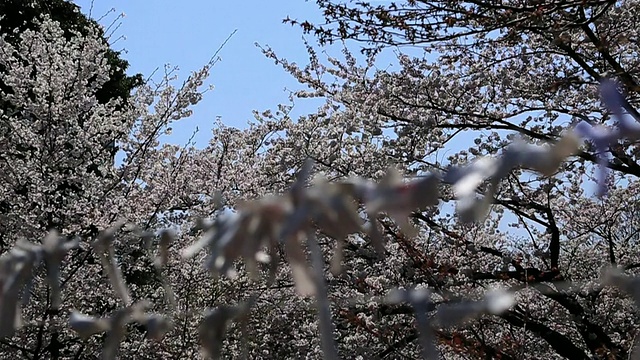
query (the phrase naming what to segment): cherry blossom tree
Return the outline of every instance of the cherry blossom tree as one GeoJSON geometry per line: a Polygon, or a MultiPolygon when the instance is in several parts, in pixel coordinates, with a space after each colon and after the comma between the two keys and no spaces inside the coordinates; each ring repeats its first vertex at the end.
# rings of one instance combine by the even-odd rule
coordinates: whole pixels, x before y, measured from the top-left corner
{"type": "MultiPolygon", "coordinates": [[[[309,65],[302,67],[280,58],[268,47],[264,52],[309,88],[297,96],[327,98],[327,105],[306,122],[303,118],[294,126],[307,129],[292,144],[309,144],[303,151],[318,161],[334,177],[352,175],[379,179],[385,166],[399,166],[407,175],[447,169],[489,155],[514,153],[512,142],[558,142],[563,130],[582,121],[593,135],[605,126],[622,122],[601,102],[598,89],[603,79],[614,76],[625,95],[619,103],[626,117],[637,118],[637,86],[637,1],[607,2],[462,2],[458,1],[352,2],[316,1],[325,16],[325,23],[286,19],[317,38],[321,45],[354,40],[363,46],[365,59],[346,51],[338,58],[321,59],[311,45],[309,65]],[[391,48],[398,52],[398,71],[381,70],[376,55],[391,48]]],[[[489,196],[490,213],[475,213],[475,200],[458,202],[458,210],[472,210],[470,218],[481,215],[483,220],[465,224],[465,211],[456,219],[446,205],[412,214],[421,234],[412,240],[401,236],[393,225],[388,225],[386,235],[398,253],[359,271],[362,280],[382,289],[409,283],[429,285],[445,302],[470,295],[485,287],[504,286],[518,290],[518,306],[497,318],[487,318],[463,328],[442,329],[438,336],[443,351],[453,358],[451,351],[482,357],[507,357],[626,358],[635,337],[633,311],[626,300],[597,285],[600,268],[615,263],[633,274],[637,261],[633,244],[633,222],[627,213],[638,173],[635,138],[598,144],[596,137],[552,174],[534,174],[514,168],[499,182],[480,186],[489,196]],[[600,199],[589,195],[597,176],[611,191],[600,199]],[[593,173],[598,162],[611,170],[605,178],[593,173]]],[[[416,334],[412,320],[395,308],[364,306],[344,310],[350,332],[363,331],[357,346],[368,349],[365,356],[415,357],[416,334]]],[[[466,193],[455,187],[442,193],[443,205],[466,193]]],[[[336,288],[336,293],[347,294],[347,288],[336,288]]],[[[355,345],[347,343],[344,349],[353,349],[355,345]]]]}
{"type": "Polygon", "coordinates": [[[637,170],[635,141],[639,138],[636,87],[636,1],[514,4],[409,1],[387,5],[317,1],[327,17],[325,26],[290,19],[318,37],[321,45],[338,39],[366,41],[364,60],[345,48],[341,56],[322,59],[308,43],[309,63],[302,67],[265,48],[264,53],[309,88],[294,94],[297,98],[319,97],[326,102],[314,113],[293,120],[290,104],[255,114],[255,120],[242,130],[217,123],[205,149],[161,143],[158,138],[189,116],[216,57],[177,88],[171,67],[158,82],[147,80],[125,102],[117,97],[101,103],[96,94],[110,76],[102,34],[91,27],[70,37],[46,15],[35,28],[21,31],[16,42],[0,40],[0,63],[8,90],[0,94],[20,111],[2,111],[2,197],[12,207],[1,220],[3,244],[0,274],[0,353],[25,358],[194,358],[198,357],[291,358],[625,358],[636,354],[637,259],[637,170]],[[398,52],[399,71],[379,70],[375,59],[387,46],[420,45],[430,57],[398,52]],[[117,165],[103,151],[115,134],[123,160],[117,165]]]}
{"type": "MultiPolygon", "coordinates": [[[[21,317],[23,325],[15,336],[1,339],[0,353],[27,358],[98,357],[102,349],[101,341],[94,339],[83,342],[67,326],[69,312],[72,308],[85,314],[106,315],[121,306],[118,293],[108,290],[106,273],[101,272],[101,253],[90,245],[99,233],[120,218],[125,218],[145,231],[152,233],[171,224],[173,213],[198,204],[202,195],[190,186],[190,167],[197,161],[192,144],[176,145],[160,144],[159,137],[169,132],[173,123],[190,116],[190,107],[201,100],[203,84],[216,57],[177,87],[174,68],[167,67],[159,81],[149,80],[137,88],[127,101],[121,97],[99,98],[99,94],[113,73],[108,58],[110,51],[100,29],[93,27],[63,30],[59,24],[46,15],[35,21],[37,27],[16,33],[17,38],[9,42],[5,33],[0,41],[0,66],[3,70],[1,99],[13,105],[1,113],[0,165],[1,201],[4,207],[1,217],[2,254],[25,239],[36,243],[54,229],[66,239],[80,238],[78,245],[65,260],[60,275],[61,299],[51,293],[55,289],[42,282],[47,271],[39,266],[32,269],[36,280],[26,291],[30,300],[21,317]],[[121,151],[122,160],[116,165],[110,149],[114,141],[121,151]]],[[[150,264],[137,236],[119,238],[114,254],[122,265],[122,275],[129,285],[132,299],[163,297],[159,274],[150,264]]],[[[195,280],[199,271],[183,267],[171,270],[182,280],[182,273],[195,280]]],[[[124,355],[137,352],[143,337],[139,334],[127,343],[131,346],[124,355]]],[[[179,280],[186,285],[173,290],[180,295],[196,286],[179,280]]],[[[150,355],[156,358],[168,350],[162,348],[150,355]]],[[[180,347],[169,347],[176,355],[180,347]]]]}

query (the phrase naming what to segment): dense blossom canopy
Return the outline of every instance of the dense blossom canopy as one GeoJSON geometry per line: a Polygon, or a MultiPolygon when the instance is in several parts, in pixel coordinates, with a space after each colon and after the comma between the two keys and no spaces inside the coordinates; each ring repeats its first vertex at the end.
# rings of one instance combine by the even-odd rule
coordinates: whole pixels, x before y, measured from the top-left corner
{"type": "Polygon", "coordinates": [[[21,111],[0,113],[4,134],[0,139],[0,200],[12,206],[0,219],[3,252],[0,262],[0,352],[30,359],[49,358],[195,358],[200,353],[213,357],[282,358],[529,358],[612,359],[629,357],[636,341],[638,244],[638,113],[638,1],[515,2],[408,1],[386,5],[318,0],[328,24],[291,20],[325,44],[337,40],[358,40],[367,45],[364,58],[345,49],[340,57],[323,60],[309,44],[309,64],[301,67],[264,48],[264,53],[309,88],[294,95],[326,100],[314,114],[291,120],[289,104],[256,114],[256,120],[241,131],[218,123],[204,149],[159,143],[173,124],[191,115],[190,107],[201,99],[203,83],[216,58],[177,87],[170,67],[158,82],[149,81],[136,89],[127,103],[115,97],[102,103],[96,94],[110,74],[101,33],[90,29],[69,39],[58,23],[45,16],[37,28],[20,31],[18,41],[0,40],[0,65],[6,70],[2,81],[13,89],[0,93],[21,111]],[[396,47],[398,71],[377,68],[376,57],[391,46],[396,47]],[[114,133],[124,157],[116,166],[102,152],[114,133]],[[403,45],[420,46],[420,52],[405,50],[403,45]]]}

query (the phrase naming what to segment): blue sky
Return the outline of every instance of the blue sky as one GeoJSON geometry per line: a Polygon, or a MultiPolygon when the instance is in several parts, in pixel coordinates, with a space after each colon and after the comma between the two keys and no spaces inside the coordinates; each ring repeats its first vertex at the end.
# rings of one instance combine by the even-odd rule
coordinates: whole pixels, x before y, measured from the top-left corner
{"type": "MultiPolygon", "coordinates": [[[[288,92],[284,89],[300,89],[301,85],[273,61],[264,57],[254,44],[269,45],[281,56],[305,65],[307,58],[301,30],[281,22],[288,16],[299,19],[320,20],[321,14],[315,3],[301,0],[244,1],[240,2],[200,0],[168,1],[94,0],[90,16],[97,19],[116,8],[100,22],[107,27],[121,12],[126,15],[112,38],[124,37],[113,45],[113,49],[126,49],[127,53],[122,56],[129,61],[131,73],[141,73],[146,76],[168,63],[180,67],[180,79],[184,80],[190,72],[204,65],[233,31],[238,30],[219,54],[222,59],[212,70],[209,82],[215,86],[215,90],[206,94],[204,99],[195,109],[194,116],[183,125],[175,129],[171,142],[185,143],[197,125],[200,130],[196,138],[198,146],[205,146],[209,138],[212,122],[218,115],[226,125],[242,127],[253,118],[252,110],[275,109],[279,103],[288,103],[288,92]]],[[[315,108],[314,103],[297,101],[295,114],[312,112],[315,108]]],[[[90,12],[92,0],[75,0],[85,14],[90,12]]]]}
{"type": "MultiPolygon", "coordinates": [[[[296,90],[302,87],[296,80],[271,60],[264,57],[255,43],[271,46],[280,56],[304,65],[308,62],[301,29],[281,22],[287,17],[312,21],[321,21],[321,13],[314,1],[296,0],[273,0],[269,1],[247,0],[239,2],[212,0],[186,0],[182,1],[156,0],[152,2],[139,0],[75,0],[85,14],[97,19],[109,13],[101,22],[106,27],[121,13],[125,14],[113,37],[126,36],[113,45],[113,49],[127,49],[123,57],[130,62],[130,73],[141,73],[146,76],[166,64],[179,66],[182,80],[206,63],[233,31],[238,30],[219,54],[222,59],[212,70],[209,83],[215,85],[215,90],[206,94],[203,100],[196,108],[193,116],[175,128],[169,142],[185,144],[197,126],[200,130],[195,139],[198,147],[206,146],[214,119],[220,115],[224,124],[243,128],[253,118],[252,110],[275,109],[279,103],[288,103],[288,89],[296,90]]],[[[317,102],[297,100],[293,116],[309,113],[316,109],[317,102]]],[[[395,63],[393,53],[387,53],[377,61],[380,67],[386,67],[395,63]]],[[[340,46],[335,46],[327,51],[334,56],[340,56],[340,46]]],[[[402,48],[403,52],[416,55],[420,55],[421,50],[402,48]]],[[[354,54],[358,51],[355,43],[347,43],[354,54]]],[[[313,45],[314,39],[308,38],[313,45]]]]}

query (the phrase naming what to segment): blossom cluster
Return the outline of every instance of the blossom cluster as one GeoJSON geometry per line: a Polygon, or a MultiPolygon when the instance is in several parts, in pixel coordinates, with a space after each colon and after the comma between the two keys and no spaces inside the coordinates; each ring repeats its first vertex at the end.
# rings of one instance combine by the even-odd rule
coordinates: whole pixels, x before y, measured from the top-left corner
{"type": "MultiPolygon", "coordinates": [[[[311,89],[296,93],[298,97],[319,96],[327,100],[315,114],[291,119],[292,105],[256,114],[256,122],[243,131],[217,123],[206,149],[160,143],[174,122],[191,115],[191,106],[203,98],[200,89],[215,59],[175,88],[175,69],[166,66],[163,79],[138,87],[126,104],[122,99],[98,102],[94,93],[110,75],[103,58],[107,46],[92,32],[67,38],[55,23],[44,19],[38,30],[16,34],[16,43],[0,41],[4,88],[0,95],[15,107],[0,115],[0,246],[2,270],[0,277],[0,350],[30,358],[57,357],[197,358],[199,340],[204,356],[259,358],[356,358],[417,357],[474,358],[587,357],[627,357],[634,344],[638,320],[634,314],[640,220],[638,202],[638,175],[637,127],[631,81],[615,70],[621,84],[605,79],[599,89],[604,108],[597,102],[599,77],[577,80],[570,74],[582,74],[573,60],[560,59],[543,34],[529,34],[520,46],[504,45],[504,38],[480,40],[475,49],[450,43],[435,48],[444,55],[436,62],[399,54],[399,73],[357,66],[355,56],[344,50],[345,61],[329,58],[330,68],[313,56],[305,69],[264,52],[311,89]],[[471,146],[447,157],[445,169],[441,149],[450,155],[451,139],[467,130],[480,133],[471,146]],[[590,164],[597,164],[599,199],[582,195],[590,164]],[[585,121],[567,130],[558,114],[574,116],[585,121]],[[113,167],[113,152],[120,148],[120,163],[113,167]],[[600,276],[599,269],[612,265],[619,267],[600,276]],[[336,83],[326,84],[321,76],[336,76],[336,83]],[[597,125],[607,123],[608,113],[618,122],[613,126],[597,125]],[[515,131],[534,143],[513,139],[515,131]],[[457,201],[457,212],[448,209],[451,200],[457,201]],[[517,230],[504,231],[505,221],[517,230]],[[619,86],[631,93],[622,97],[619,86]]],[[[632,0],[598,25],[604,36],[635,26],[632,0]]],[[[597,67],[602,61],[589,58],[589,41],[573,33],[572,54],[597,67]]],[[[611,48],[623,68],[639,68],[617,45],[611,48]]]]}
{"type": "MultiPolygon", "coordinates": [[[[410,223],[411,212],[436,204],[440,183],[450,184],[460,199],[459,212],[463,221],[474,221],[481,218],[493,196],[489,190],[481,201],[474,201],[478,187],[489,179],[492,189],[514,168],[521,167],[552,176],[561,162],[578,150],[578,137],[570,131],[556,143],[550,146],[515,143],[498,158],[483,158],[465,167],[452,167],[443,174],[433,174],[406,181],[392,168],[379,183],[359,178],[330,182],[319,173],[311,179],[313,160],[306,161],[289,190],[282,194],[239,203],[235,212],[222,213],[212,222],[200,221],[197,230],[204,232],[198,241],[183,251],[183,258],[190,259],[203,249],[208,249],[203,266],[214,274],[234,276],[234,263],[242,257],[250,274],[258,279],[260,262],[268,264],[272,282],[277,271],[279,246],[283,245],[299,295],[316,297],[319,313],[324,357],[337,358],[321,253],[315,235],[317,231],[337,239],[331,270],[336,277],[341,273],[342,253],[348,236],[355,233],[366,234],[380,256],[384,255],[384,245],[377,219],[385,215],[394,220],[406,236],[414,236],[417,230],[410,223]],[[302,241],[306,241],[313,261],[310,268],[302,241]],[[367,218],[362,218],[362,208],[367,218]]],[[[18,242],[13,250],[0,258],[2,265],[0,301],[1,336],[10,336],[20,324],[20,308],[29,301],[28,294],[33,278],[32,272],[41,262],[45,264],[54,309],[60,305],[60,265],[68,251],[78,246],[80,240],[69,241],[52,231],[39,246],[25,241],[18,242]]],[[[131,320],[145,326],[150,338],[160,340],[171,327],[170,319],[144,311],[150,305],[145,301],[133,304],[116,259],[113,244],[116,232],[126,223],[122,220],[97,236],[93,246],[116,294],[125,306],[108,318],[96,318],[72,312],[69,326],[83,338],[102,332],[108,333],[103,352],[104,359],[115,359],[119,344],[125,333],[125,327],[131,320]]],[[[514,296],[507,293],[489,293],[483,301],[439,306],[432,318],[426,318],[431,297],[426,290],[393,291],[385,301],[389,303],[409,302],[415,310],[425,359],[437,356],[432,336],[433,326],[448,327],[480,314],[504,312],[514,304],[514,296]]],[[[206,354],[218,359],[227,322],[246,317],[253,301],[235,306],[226,306],[211,310],[202,321],[199,332],[206,354]]],[[[154,263],[159,273],[168,262],[168,249],[174,241],[175,234],[165,230],[160,236],[157,256],[154,263]]],[[[636,296],[634,288],[626,277],[609,272],[603,281],[607,284],[617,285],[636,296]]],[[[602,94],[615,111],[620,94],[611,90],[610,83],[604,83],[602,94]]],[[[608,138],[635,135],[628,131],[609,131],[608,138]]],[[[139,233],[145,242],[148,253],[152,234],[139,233]]],[[[169,303],[174,303],[170,287],[165,283],[165,294],[169,303]]],[[[601,138],[586,138],[597,143],[601,138]]],[[[620,127],[631,125],[621,122],[620,127]]]]}

